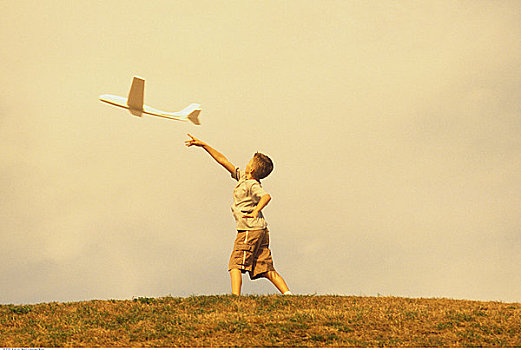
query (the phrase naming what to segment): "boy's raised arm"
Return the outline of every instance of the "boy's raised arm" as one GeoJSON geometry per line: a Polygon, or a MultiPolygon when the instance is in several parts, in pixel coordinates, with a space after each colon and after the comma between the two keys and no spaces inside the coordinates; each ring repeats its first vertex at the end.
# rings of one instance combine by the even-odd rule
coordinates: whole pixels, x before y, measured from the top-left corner
{"type": "Polygon", "coordinates": [[[189,134],[187,135],[192,139],[184,142],[187,147],[194,146],[201,147],[207,151],[216,161],[232,174],[234,173],[236,168],[233,164],[229,162],[225,156],[204,142],[196,138],[189,134]]]}

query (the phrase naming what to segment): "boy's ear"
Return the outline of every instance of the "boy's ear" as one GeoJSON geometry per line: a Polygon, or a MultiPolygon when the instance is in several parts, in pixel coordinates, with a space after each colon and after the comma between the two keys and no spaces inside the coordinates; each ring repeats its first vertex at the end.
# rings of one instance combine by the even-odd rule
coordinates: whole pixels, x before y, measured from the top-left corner
{"type": "Polygon", "coordinates": [[[256,172],[256,170],[254,166],[252,166],[250,172],[253,178],[254,177],[256,179],[258,178],[255,176],[256,172]]]}

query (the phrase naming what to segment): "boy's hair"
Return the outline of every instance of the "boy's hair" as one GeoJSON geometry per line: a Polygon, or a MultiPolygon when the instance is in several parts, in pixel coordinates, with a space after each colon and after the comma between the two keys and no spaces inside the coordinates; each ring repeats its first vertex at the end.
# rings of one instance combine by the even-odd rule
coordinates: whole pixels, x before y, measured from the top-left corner
{"type": "Polygon", "coordinates": [[[272,172],[273,168],[273,163],[271,159],[267,156],[261,153],[257,152],[258,153],[255,153],[253,157],[255,166],[254,176],[258,179],[262,179],[266,177],[272,172]]]}

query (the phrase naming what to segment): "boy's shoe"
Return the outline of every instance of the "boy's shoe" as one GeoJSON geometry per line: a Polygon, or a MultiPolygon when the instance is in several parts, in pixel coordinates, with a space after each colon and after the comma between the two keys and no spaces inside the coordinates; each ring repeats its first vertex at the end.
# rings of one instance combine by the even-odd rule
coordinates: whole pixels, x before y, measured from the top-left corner
{"type": "Polygon", "coordinates": [[[289,291],[286,292],[282,294],[285,295],[287,296],[288,295],[294,295],[289,291]]]}

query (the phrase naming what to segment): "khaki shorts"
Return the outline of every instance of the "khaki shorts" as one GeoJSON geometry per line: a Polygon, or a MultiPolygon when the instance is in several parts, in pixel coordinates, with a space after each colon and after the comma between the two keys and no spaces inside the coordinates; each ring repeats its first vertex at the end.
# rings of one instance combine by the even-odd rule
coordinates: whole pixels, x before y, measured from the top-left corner
{"type": "Polygon", "coordinates": [[[248,272],[251,280],[259,278],[265,273],[269,271],[275,271],[269,247],[269,233],[267,228],[263,230],[238,231],[234,244],[233,250],[230,258],[228,271],[235,269],[239,269],[243,273],[248,272]]]}

